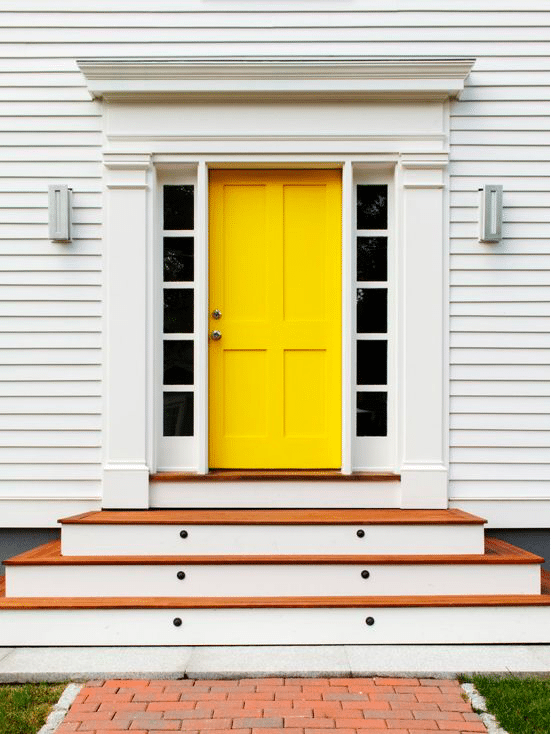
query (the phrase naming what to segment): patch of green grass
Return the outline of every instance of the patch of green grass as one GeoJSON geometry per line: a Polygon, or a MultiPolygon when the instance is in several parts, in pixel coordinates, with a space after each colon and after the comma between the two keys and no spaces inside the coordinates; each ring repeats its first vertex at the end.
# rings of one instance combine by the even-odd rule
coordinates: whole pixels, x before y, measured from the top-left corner
{"type": "Polygon", "coordinates": [[[531,677],[506,677],[475,675],[471,680],[481,695],[486,699],[488,711],[494,715],[501,727],[511,734],[549,734],[550,728],[550,685],[549,680],[531,677]]]}
{"type": "Polygon", "coordinates": [[[56,684],[38,683],[40,684],[8,685],[0,685],[0,734],[35,734],[45,722],[52,706],[56,703],[65,687],[66,683],[56,684]]]}

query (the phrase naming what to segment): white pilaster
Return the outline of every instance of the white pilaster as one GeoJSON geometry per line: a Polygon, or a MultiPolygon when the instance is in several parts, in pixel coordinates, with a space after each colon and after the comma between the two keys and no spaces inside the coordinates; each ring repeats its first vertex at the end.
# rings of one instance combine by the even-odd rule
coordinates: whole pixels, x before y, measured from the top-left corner
{"type": "Polygon", "coordinates": [[[103,508],[148,508],[149,468],[147,464],[147,447],[148,425],[152,425],[151,416],[147,416],[147,273],[148,201],[148,180],[151,164],[150,155],[130,155],[108,154],[105,158],[105,301],[106,311],[105,342],[105,411],[105,441],[103,475],[103,508]]]}
{"type": "Polygon", "coordinates": [[[401,243],[403,262],[403,276],[401,288],[401,309],[403,345],[401,399],[402,453],[401,470],[402,508],[445,508],[447,504],[447,490],[448,476],[445,451],[446,429],[445,375],[443,366],[446,362],[445,347],[445,253],[447,246],[445,239],[444,197],[446,154],[403,155],[400,160],[400,196],[402,200],[401,243]]]}

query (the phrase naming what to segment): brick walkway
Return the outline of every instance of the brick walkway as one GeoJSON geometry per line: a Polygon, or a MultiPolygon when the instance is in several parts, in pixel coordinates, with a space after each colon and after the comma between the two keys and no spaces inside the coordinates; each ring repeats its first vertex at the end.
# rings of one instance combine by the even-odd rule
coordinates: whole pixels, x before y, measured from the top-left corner
{"type": "Polygon", "coordinates": [[[115,731],[128,731],[134,734],[158,734],[169,731],[182,731],[197,734],[276,734],[329,734],[328,730],[336,730],[335,734],[366,734],[371,730],[384,730],[398,734],[433,734],[438,731],[457,733],[484,732],[488,731],[463,698],[457,681],[389,678],[341,678],[329,679],[273,678],[268,679],[215,680],[140,680],[134,681],[114,680],[89,682],[80,692],[56,734],[83,732],[98,734],[111,734],[115,731]]]}

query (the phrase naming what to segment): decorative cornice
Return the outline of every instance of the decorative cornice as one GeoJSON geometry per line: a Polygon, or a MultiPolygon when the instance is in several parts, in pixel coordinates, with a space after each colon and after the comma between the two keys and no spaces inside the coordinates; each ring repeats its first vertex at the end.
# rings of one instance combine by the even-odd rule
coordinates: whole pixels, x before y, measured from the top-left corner
{"type": "Polygon", "coordinates": [[[475,60],[471,58],[424,57],[257,57],[195,57],[152,59],[87,59],[77,61],[79,68],[86,78],[89,90],[94,98],[113,99],[177,95],[207,97],[228,95],[242,97],[274,95],[341,98],[375,98],[379,97],[441,99],[458,96],[475,60]]]}

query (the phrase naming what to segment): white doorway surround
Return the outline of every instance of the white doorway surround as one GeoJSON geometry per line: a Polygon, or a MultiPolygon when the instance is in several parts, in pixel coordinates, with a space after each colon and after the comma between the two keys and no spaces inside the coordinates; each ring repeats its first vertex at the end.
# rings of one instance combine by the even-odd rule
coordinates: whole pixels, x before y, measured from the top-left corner
{"type": "MultiPolygon", "coordinates": [[[[152,501],[150,475],[157,470],[156,432],[159,421],[156,395],[159,378],[155,355],[160,314],[156,304],[156,251],[159,247],[158,184],[178,170],[194,177],[196,189],[195,259],[195,435],[189,444],[188,471],[207,473],[207,355],[208,169],[216,167],[341,167],[343,174],[343,402],[342,473],[354,473],[354,329],[353,186],[359,175],[387,176],[393,191],[394,355],[392,366],[395,442],[386,469],[401,476],[395,489],[375,488],[378,505],[408,508],[447,508],[448,384],[448,216],[447,183],[449,98],[459,96],[474,60],[462,58],[263,58],[251,57],[148,60],[86,60],[78,62],[93,97],[102,101],[104,128],[105,235],[105,437],[102,504],[106,508],[145,508],[163,503],[152,501]]],[[[334,488],[333,506],[354,506],[348,483],[334,488]]],[[[289,490],[290,506],[314,506],[289,490]]]]}

